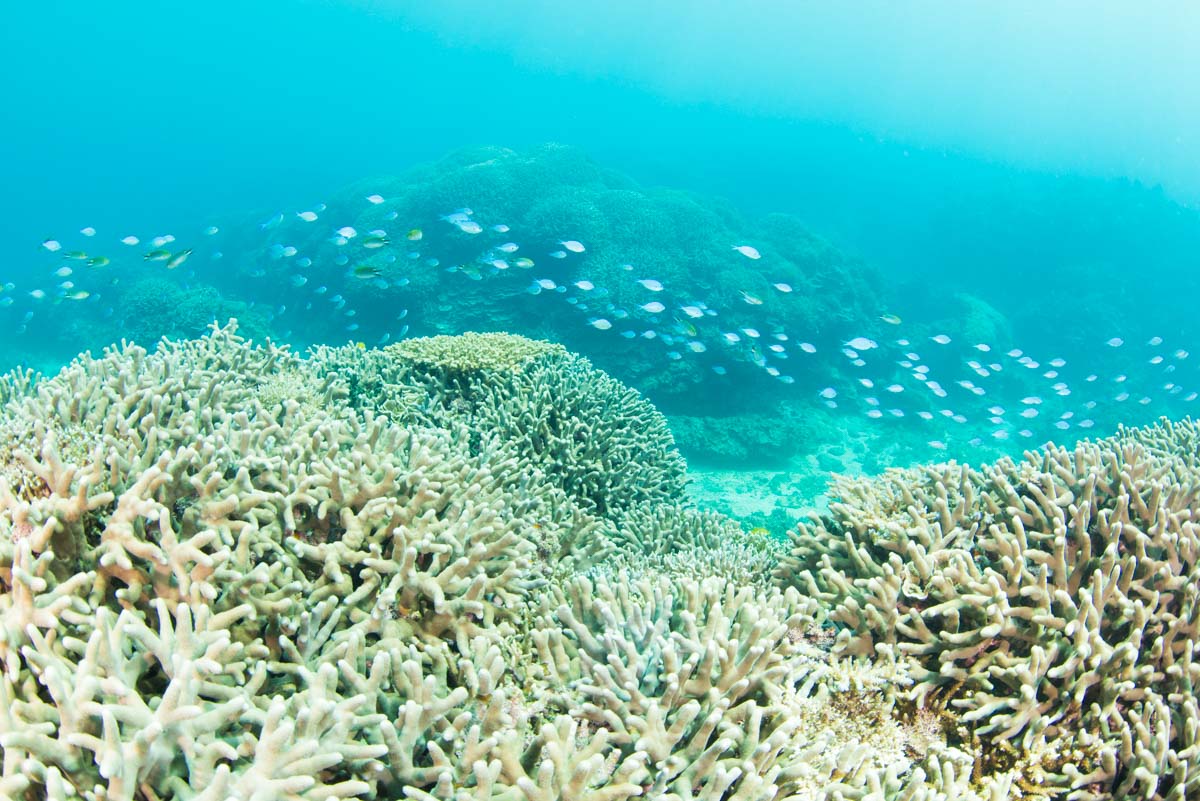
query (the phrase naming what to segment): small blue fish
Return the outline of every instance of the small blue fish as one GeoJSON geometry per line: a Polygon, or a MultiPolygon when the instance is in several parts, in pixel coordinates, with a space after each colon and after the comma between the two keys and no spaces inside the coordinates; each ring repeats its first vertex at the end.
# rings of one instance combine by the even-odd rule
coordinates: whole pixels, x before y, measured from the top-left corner
{"type": "Polygon", "coordinates": [[[278,212],[266,221],[260,224],[260,229],[265,230],[273,228],[279,225],[283,221],[284,217],[283,212],[278,212]]]}

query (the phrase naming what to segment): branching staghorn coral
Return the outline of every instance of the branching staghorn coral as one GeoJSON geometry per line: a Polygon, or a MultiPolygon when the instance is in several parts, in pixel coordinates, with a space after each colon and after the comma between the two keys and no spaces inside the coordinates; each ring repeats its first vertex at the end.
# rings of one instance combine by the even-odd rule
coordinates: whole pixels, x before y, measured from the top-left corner
{"type": "MultiPolygon", "coordinates": [[[[686,507],[662,450],[625,450],[631,430],[599,442],[629,460],[628,475],[659,476],[654,492],[624,505],[621,487],[552,475],[520,426],[561,415],[563,431],[597,426],[570,418],[608,402],[622,425],[657,419],[593,374],[556,350],[516,361],[513,382],[478,392],[517,405],[526,375],[554,376],[562,396],[527,393],[534,413],[387,416],[378,403],[387,386],[360,384],[325,351],[305,360],[270,344],[253,348],[228,325],[200,341],[162,342],[153,354],[131,344],[79,359],[57,377],[33,382],[14,375],[1,390],[0,429],[18,433],[3,456],[0,513],[0,796],[95,801],[319,801],[356,798],[501,801],[660,799],[667,801],[998,801],[1055,793],[1070,798],[1188,798],[1195,788],[1194,599],[1194,429],[1189,422],[976,470],[951,465],[839,485],[832,518],[801,531],[771,584],[766,578],[779,550],[723,517],[686,507]],[[510,420],[482,436],[467,427],[486,419],[510,420]],[[595,393],[587,403],[568,398],[571,386],[595,393]],[[14,493],[12,475],[38,491],[14,493]],[[63,432],[88,432],[68,448],[63,432]]],[[[550,449],[566,460],[592,451],[550,449]]],[[[470,380],[497,382],[485,368],[470,380]]]]}
{"type": "MultiPolygon", "coordinates": [[[[284,747],[300,729],[289,723],[266,731],[268,717],[248,721],[245,711],[208,714],[197,696],[214,664],[230,669],[230,657],[207,657],[181,680],[168,657],[155,651],[153,632],[171,621],[207,620],[257,661],[257,676],[233,696],[245,710],[257,691],[303,693],[329,657],[346,649],[347,633],[323,638],[302,626],[309,608],[330,597],[340,604],[334,626],[358,625],[369,636],[387,633],[417,642],[501,637],[505,629],[493,614],[538,584],[519,575],[532,544],[517,532],[531,530],[540,501],[536,486],[508,472],[512,463],[467,456],[447,433],[400,429],[332,403],[340,390],[332,378],[311,378],[324,391],[331,412],[285,400],[267,409],[257,399],[259,386],[300,370],[301,360],[276,347],[252,348],[237,338],[231,325],[198,342],[164,343],[153,356],[134,346],[79,361],[35,391],[15,392],[6,413],[98,432],[104,443],[88,454],[58,452],[48,437],[39,454],[17,449],[16,455],[46,488],[29,499],[0,491],[0,602],[4,619],[2,654],[11,685],[57,687],[51,702],[38,704],[27,724],[17,719],[0,737],[7,764],[35,756],[67,777],[100,779],[110,798],[132,798],[142,785],[161,796],[180,767],[177,745],[170,746],[170,766],[122,733],[121,721],[144,733],[200,721],[185,737],[204,753],[212,776],[226,775],[230,793],[260,791],[259,782],[238,779],[261,769],[247,754],[216,746],[249,727],[284,747]],[[153,722],[162,705],[138,718],[115,709],[146,693],[183,704],[169,721],[153,722]],[[58,731],[59,750],[30,750],[28,726],[65,717],[76,721],[68,732],[58,731]]],[[[329,789],[316,781],[305,798],[360,795],[367,785],[352,782],[329,789]]],[[[185,736],[162,734],[168,743],[185,736]]]]}
{"type": "Polygon", "coordinates": [[[777,576],[824,602],[841,630],[835,651],[870,656],[883,647],[914,659],[910,700],[916,707],[945,709],[962,735],[981,740],[986,760],[998,765],[1024,763],[1025,779],[1072,798],[1184,798],[1200,791],[1200,750],[1196,746],[1196,698],[1200,571],[1200,475],[1195,470],[1196,424],[1189,421],[1122,433],[1110,440],[1080,443],[1073,450],[1052,446],[1017,463],[1007,460],[977,470],[955,465],[892,474],[874,482],[842,482],[829,519],[801,527],[777,576]]]}
{"type": "Polygon", "coordinates": [[[708,576],[721,577],[740,584],[752,584],[766,588],[770,586],[774,569],[785,548],[784,543],[761,532],[747,532],[735,521],[720,514],[673,504],[647,504],[632,509],[618,520],[605,538],[612,546],[611,553],[590,571],[593,576],[610,575],[621,570],[632,575],[646,572],[696,578],[708,576]]]}
{"type": "Polygon", "coordinates": [[[590,513],[610,518],[646,502],[669,502],[679,497],[685,481],[685,464],[677,452],[665,419],[639,394],[556,345],[507,334],[467,334],[460,337],[437,337],[407,341],[368,353],[355,348],[317,348],[313,357],[320,370],[343,376],[352,385],[351,403],[427,426],[452,429],[464,425],[476,450],[498,447],[512,449],[526,469],[537,469],[590,513]]]}

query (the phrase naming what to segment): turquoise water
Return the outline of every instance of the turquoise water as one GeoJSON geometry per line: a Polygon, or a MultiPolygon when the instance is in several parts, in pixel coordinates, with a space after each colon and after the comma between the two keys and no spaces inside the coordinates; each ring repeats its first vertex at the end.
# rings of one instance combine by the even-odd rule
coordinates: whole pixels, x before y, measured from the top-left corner
{"type": "Polygon", "coordinates": [[[854,11],[780,3],[647,9],[636,3],[558,6],[317,2],[175,6],[133,2],[102,10],[65,1],[16,10],[0,36],[4,74],[13,77],[3,107],[0,218],[0,364],[53,372],[77,353],[120,340],[199,335],[211,319],[238,316],[245,331],[298,346],[353,341],[370,348],[406,337],[500,328],[561,341],[645,392],[677,422],[677,436],[695,467],[867,471],[934,458],[981,459],[1193,411],[1200,386],[1198,333],[1192,307],[1200,281],[1200,164],[1194,155],[1197,112],[1186,91],[1199,57],[1182,45],[1200,25],[1194,12],[1165,13],[1148,21],[1121,7],[1013,5],[996,11],[859,7],[854,11]]]}
{"type": "Polygon", "coordinates": [[[113,801],[451,801],[771,801],[1032,799],[1176,801],[1200,797],[1200,472],[1200,321],[1199,13],[1187,5],[1098,3],[520,2],[349,0],[82,3],[47,0],[0,14],[0,350],[0,450],[0,801],[113,801]]]}

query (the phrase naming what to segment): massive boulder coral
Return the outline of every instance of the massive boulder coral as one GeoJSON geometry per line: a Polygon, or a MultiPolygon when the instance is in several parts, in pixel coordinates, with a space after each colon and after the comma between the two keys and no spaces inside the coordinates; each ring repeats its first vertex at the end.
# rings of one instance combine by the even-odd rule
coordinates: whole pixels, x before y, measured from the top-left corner
{"type": "Polygon", "coordinates": [[[907,700],[917,709],[942,710],[962,738],[978,743],[984,765],[1021,768],[1026,781],[1073,799],[1126,798],[1190,798],[1200,791],[1200,721],[1196,697],[1200,571],[1200,477],[1196,470],[1198,432],[1194,422],[1164,423],[1146,430],[1124,430],[1111,440],[1079,443],[1074,449],[1051,446],[1018,462],[1003,460],[979,470],[955,464],[893,472],[874,480],[842,480],[829,518],[801,527],[777,573],[781,582],[823,602],[839,630],[834,652],[844,655],[900,654],[912,660],[907,700]]]}
{"type": "Polygon", "coordinates": [[[355,238],[342,245],[330,243],[328,228],[289,216],[276,225],[229,243],[227,249],[247,254],[237,265],[239,282],[265,282],[286,309],[274,324],[320,343],[341,341],[349,320],[337,312],[309,312],[327,307],[325,298],[342,297],[368,342],[401,326],[383,327],[404,309],[404,325],[421,336],[495,328],[552,339],[593,357],[599,367],[655,396],[688,408],[698,392],[709,398],[726,387],[708,368],[715,362],[726,366],[739,380],[753,384],[756,392],[732,393],[723,399],[729,407],[762,406],[763,399],[777,397],[784,385],[750,364],[756,355],[719,346],[716,320],[726,332],[746,327],[802,333],[824,348],[873,328],[882,302],[873,270],[820,238],[787,214],[745,218],[725,202],[678,191],[642,186],[630,177],[598,165],[576,149],[554,144],[518,150],[494,146],[465,149],[399,177],[375,176],[330,197],[322,217],[360,232],[390,231],[394,242],[407,230],[420,239],[404,240],[404,247],[363,248],[355,238]],[[721,313],[719,318],[675,320],[670,312],[655,317],[638,309],[650,299],[636,278],[660,279],[667,307],[702,302],[721,313]],[[623,326],[678,336],[680,345],[701,329],[713,352],[704,357],[680,346],[680,360],[665,359],[669,340],[625,340],[617,334],[623,326]],[[483,229],[470,235],[444,220],[456,209],[469,207],[483,229]],[[278,252],[287,245],[313,261],[302,273],[307,283],[292,288],[295,266],[278,252]],[[587,250],[560,260],[550,257],[565,241],[578,240],[587,250]],[[587,324],[590,317],[606,317],[619,325],[603,333],[587,324]],[[752,242],[764,258],[751,261],[732,248],[752,242]],[[529,293],[533,279],[553,279],[558,289],[529,293]],[[355,268],[369,268],[371,279],[347,278],[347,256],[355,268]],[[310,294],[317,284],[330,287],[323,298],[310,294]],[[382,196],[380,203],[363,203],[364,195],[382,196]],[[760,305],[748,306],[742,293],[752,294],[760,305]],[[778,283],[794,288],[786,294],[773,288],[778,283]],[[575,290],[582,281],[594,289],[575,290]]]}

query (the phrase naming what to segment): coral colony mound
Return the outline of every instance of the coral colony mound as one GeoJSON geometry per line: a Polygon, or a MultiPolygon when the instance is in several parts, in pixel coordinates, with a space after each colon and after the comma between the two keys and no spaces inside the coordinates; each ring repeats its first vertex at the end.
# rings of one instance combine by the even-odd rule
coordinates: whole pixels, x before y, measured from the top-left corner
{"type": "MultiPolygon", "coordinates": [[[[461,150],[397,177],[374,175],[314,203],[311,198],[256,212],[180,222],[174,234],[141,224],[59,231],[19,257],[29,267],[0,287],[0,365],[32,365],[52,374],[79,352],[125,338],[142,343],[199,337],[213,320],[239,319],[242,336],[307,348],[353,341],[378,348],[410,338],[499,329],[560,344],[652,400],[667,417],[677,446],[699,479],[692,489],[720,508],[780,531],[797,523],[803,509],[775,487],[766,499],[738,488],[751,472],[773,472],[755,483],[786,483],[801,489],[795,496],[818,497],[829,471],[870,473],[945,458],[990,461],[1045,442],[1111,435],[1118,426],[1181,418],[1200,404],[1200,363],[1189,354],[1195,337],[1166,298],[1191,298],[1191,285],[1157,261],[1135,272],[1089,256],[1108,238],[1073,235],[1087,244],[1070,258],[1032,254],[1020,264],[1057,265],[1025,279],[966,259],[929,293],[930,271],[917,283],[863,261],[786,214],[738,211],[727,201],[642,184],[567,147],[548,145],[517,150],[492,146],[461,150]],[[1149,298],[1130,276],[1153,268],[1177,290],[1149,298]]],[[[1073,202],[1051,209],[1044,198],[1026,210],[1037,219],[1087,218],[1078,208],[1094,210],[1101,229],[1162,221],[1167,210],[1132,216],[1073,202]]],[[[1200,216],[1180,214],[1169,251],[1192,254],[1188,232],[1200,243],[1200,216]]]]}
{"type": "Polygon", "coordinates": [[[975,468],[951,463],[888,472],[874,479],[834,479],[828,512],[798,527],[785,543],[686,502],[686,472],[664,418],[641,396],[558,345],[500,333],[415,339],[380,349],[319,347],[306,356],[240,339],[233,322],[198,340],[162,341],[152,353],[131,344],[80,357],[51,379],[17,371],[0,383],[0,798],[113,801],[283,801],[363,798],[472,801],[670,799],[1185,799],[1200,796],[1200,712],[1195,694],[1200,433],[1191,421],[1159,424],[975,468]]]}

